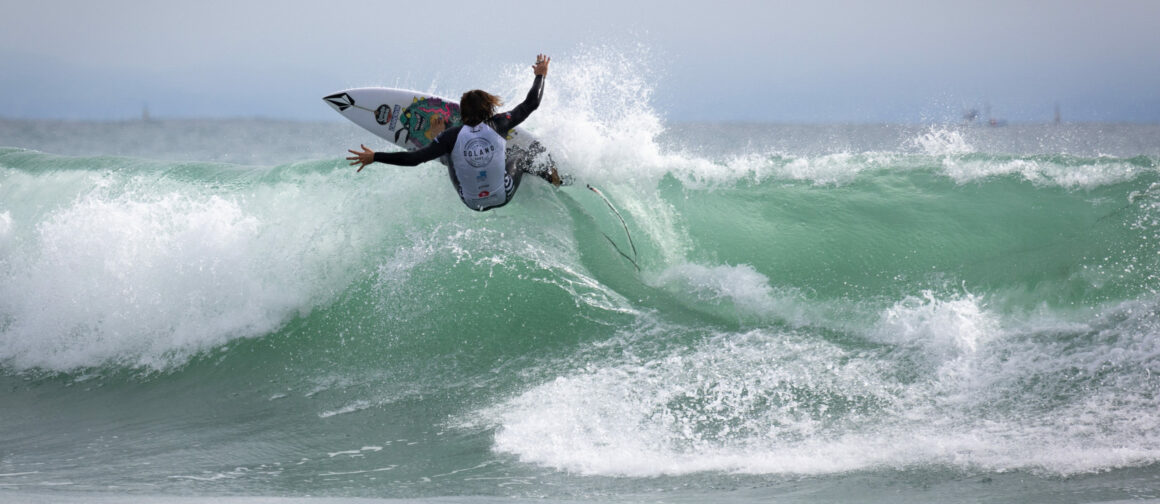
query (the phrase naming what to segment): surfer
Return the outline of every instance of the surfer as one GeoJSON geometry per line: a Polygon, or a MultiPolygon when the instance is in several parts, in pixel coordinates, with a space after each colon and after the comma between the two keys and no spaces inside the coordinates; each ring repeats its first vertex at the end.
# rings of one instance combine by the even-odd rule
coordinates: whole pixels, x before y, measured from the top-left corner
{"type": "MultiPolygon", "coordinates": [[[[521,160],[509,158],[505,151],[507,133],[524,121],[540,105],[544,80],[548,72],[550,58],[540,53],[533,66],[534,82],[525,100],[510,111],[496,114],[496,108],[503,104],[500,98],[481,90],[465,91],[460,100],[460,112],[463,124],[447,129],[437,136],[428,146],[410,152],[374,152],[361,144],[362,151],[348,150],[353,156],[347,157],[351,166],[358,165],[358,171],[375,162],[404,166],[413,166],[449,155],[448,174],[463,203],[474,210],[484,211],[503,206],[511,200],[519,186],[523,173],[530,170],[530,159],[521,160]]],[[[539,176],[556,186],[562,183],[555,168],[551,167],[539,176]]]]}

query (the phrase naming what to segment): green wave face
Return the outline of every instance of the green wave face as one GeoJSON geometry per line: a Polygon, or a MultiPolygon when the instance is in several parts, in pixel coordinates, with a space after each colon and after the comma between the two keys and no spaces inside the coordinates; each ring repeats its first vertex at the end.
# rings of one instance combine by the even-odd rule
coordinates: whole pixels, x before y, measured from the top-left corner
{"type": "MultiPolygon", "coordinates": [[[[1041,478],[1152,469],[1160,458],[1158,336],[1160,332],[1160,157],[1154,154],[982,153],[946,130],[917,131],[901,148],[820,153],[715,143],[694,154],[677,130],[668,147],[597,160],[593,152],[558,149],[565,170],[600,188],[624,218],[624,224],[582,183],[560,190],[526,179],[514,204],[484,214],[466,210],[440,170],[375,167],[355,176],[343,161],[327,160],[260,166],[118,157],[67,157],[13,148],[0,149],[0,398],[5,402],[0,482],[20,490],[67,478],[77,491],[98,491],[112,481],[130,493],[411,497],[465,495],[565,497],[650,492],[669,483],[689,489],[777,487],[809,474],[828,482],[845,474],[894,475],[985,474],[1006,486],[1005,473],[1041,478]]],[[[899,133],[867,127],[860,138],[890,137],[899,133]]]]}

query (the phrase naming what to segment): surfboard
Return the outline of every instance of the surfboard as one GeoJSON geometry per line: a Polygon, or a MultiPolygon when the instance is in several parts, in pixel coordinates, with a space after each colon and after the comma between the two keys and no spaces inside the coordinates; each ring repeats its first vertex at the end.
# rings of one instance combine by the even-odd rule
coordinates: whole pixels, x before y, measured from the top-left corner
{"type": "MultiPolygon", "coordinates": [[[[412,150],[427,146],[446,129],[461,124],[460,107],[455,101],[421,92],[396,88],[367,87],[349,89],[325,96],[323,100],[344,117],[377,136],[405,149],[412,150]]],[[[534,136],[517,126],[507,135],[507,155],[532,163],[530,172],[543,173],[556,166],[550,154],[534,136]]],[[[633,253],[632,257],[625,253],[608,234],[601,232],[618,253],[630,262],[636,270],[640,271],[636,248],[624,219],[612,203],[601,191],[589,184],[588,188],[600,197],[621,223],[633,253]]],[[[572,175],[560,173],[561,185],[571,185],[574,181],[572,175]]],[[[445,156],[440,162],[449,164],[445,156]]]]}
{"type": "MultiPolygon", "coordinates": [[[[405,149],[414,150],[427,146],[442,132],[461,123],[459,104],[452,100],[416,91],[396,88],[367,87],[343,90],[322,99],[344,117],[377,136],[405,149]]],[[[543,173],[556,166],[545,147],[532,135],[519,126],[508,132],[506,154],[520,162],[530,162],[530,168],[525,170],[534,173],[543,173]]],[[[571,182],[571,177],[560,176],[565,185],[571,182]]],[[[445,157],[439,160],[446,165],[449,161],[445,157]]]]}

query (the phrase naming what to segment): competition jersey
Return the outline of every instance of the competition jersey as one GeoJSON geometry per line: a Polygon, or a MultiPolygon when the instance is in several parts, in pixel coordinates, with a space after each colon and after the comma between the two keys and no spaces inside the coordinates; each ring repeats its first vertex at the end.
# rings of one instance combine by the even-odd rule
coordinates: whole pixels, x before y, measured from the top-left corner
{"type": "Polygon", "coordinates": [[[451,153],[451,164],[458,180],[461,198],[466,205],[476,210],[483,210],[487,208],[502,205],[506,200],[505,185],[505,152],[506,140],[485,122],[474,126],[463,126],[459,132],[451,153]]]}

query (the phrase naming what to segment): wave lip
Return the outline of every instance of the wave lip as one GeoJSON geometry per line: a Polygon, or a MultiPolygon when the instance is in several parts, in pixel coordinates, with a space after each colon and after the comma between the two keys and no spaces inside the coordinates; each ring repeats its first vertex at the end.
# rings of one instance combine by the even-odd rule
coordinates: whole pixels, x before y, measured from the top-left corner
{"type": "Polygon", "coordinates": [[[248,252],[260,241],[260,222],[232,202],[214,196],[203,201],[172,194],[144,201],[126,197],[112,201],[90,198],[54,215],[38,227],[35,248],[16,260],[21,261],[0,292],[11,321],[2,333],[3,359],[21,368],[38,367],[60,371],[112,361],[126,361],[134,365],[163,368],[175,357],[223,343],[233,335],[258,335],[274,329],[287,309],[295,307],[298,300],[291,290],[267,285],[248,252]]]}
{"type": "MultiPolygon", "coordinates": [[[[342,209],[333,198],[348,198],[344,186],[326,182],[333,174],[306,173],[269,175],[270,180],[257,180],[248,172],[223,174],[217,165],[177,166],[159,173],[141,169],[133,160],[75,158],[70,165],[107,164],[111,169],[31,172],[6,170],[3,189],[15,191],[0,204],[0,311],[0,363],[17,371],[40,370],[63,372],[102,366],[123,366],[162,370],[182,365],[193,356],[236,339],[268,335],[290,319],[327,302],[350,277],[349,262],[360,257],[363,243],[353,242],[339,223],[342,209]],[[313,179],[317,186],[307,195],[300,193],[300,179],[313,179]]],[[[57,158],[34,154],[51,166],[57,158]]]]}

